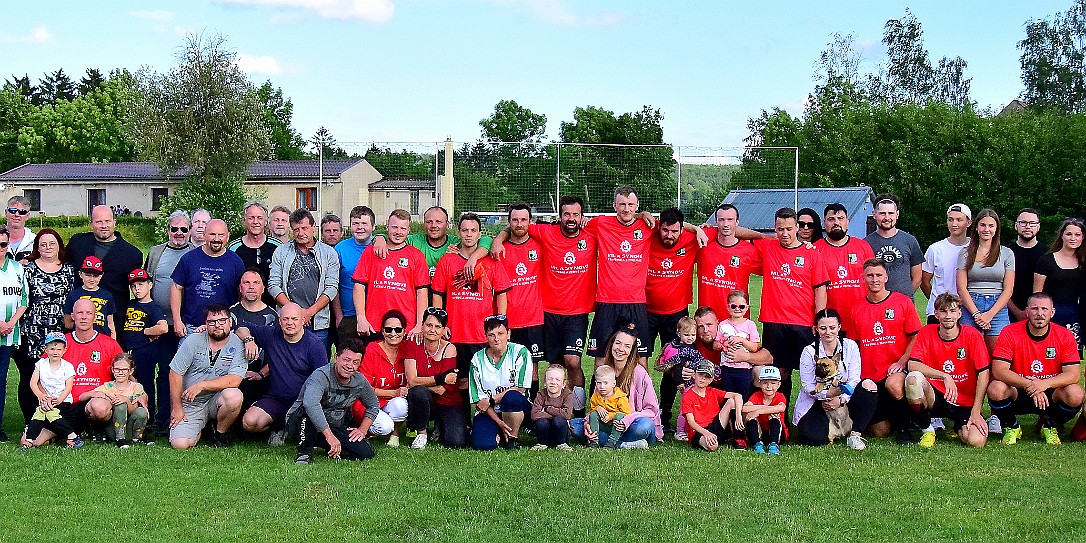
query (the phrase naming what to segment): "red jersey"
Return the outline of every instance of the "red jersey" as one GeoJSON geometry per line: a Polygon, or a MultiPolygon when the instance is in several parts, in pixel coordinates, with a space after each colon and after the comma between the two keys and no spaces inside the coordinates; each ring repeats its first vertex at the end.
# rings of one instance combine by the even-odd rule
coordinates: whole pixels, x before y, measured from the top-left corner
{"type": "Polygon", "coordinates": [[[530,237],[523,244],[505,243],[505,257],[501,262],[512,287],[508,294],[508,314],[510,327],[514,329],[543,325],[543,311],[540,276],[543,266],[542,251],[538,241],[530,237]]]}
{"type": "MultiPolygon", "coordinates": [[[[416,360],[416,372],[418,377],[435,377],[439,374],[456,368],[457,357],[450,354],[455,351],[453,344],[446,344],[445,348],[435,353],[428,352],[422,345],[412,342],[426,355],[416,360]]],[[[443,385],[445,390],[443,394],[434,396],[435,403],[446,406],[456,406],[461,405],[462,401],[458,385],[454,383],[453,385],[443,385]]]]}
{"type": "Polygon", "coordinates": [[[402,312],[407,320],[406,326],[409,330],[415,326],[417,315],[417,290],[427,288],[430,283],[429,271],[423,253],[410,245],[399,249],[390,249],[384,259],[378,259],[370,246],[363,253],[352,277],[353,281],[366,286],[366,318],[375,331],[381,329],[383,315],[389,310],[396,309],[402,312]]]}
{"type": "MultiPolygon", "coordinates": [[[[987,348],[981,333],[972,326],[960,326],[960,331],[957,337],[951,340],[943,340],[939,334],[940,324],[933,324],[922,327],[909,358],[950,375],[955,382],[958,391],[957,406],[972,407],[975,403],[976,384],[979,373],[988,369],[990,364],[987,348]]],[[[944,382],[940,379],[928,379],[934,388],[945,394],[946,390],[944,382]]]]}
{"type": "Polygon", "coordinates": [[[113,380],[111,369],[113,358],[123,351],[118,343],[108,335],[96,332],[94,337],[86,343],[79,342],[72,333],[66,334],[67,346],[64,359],[72,363],[75,370],[72,393],[73,399],[77,402],[82,394],[92,390],[103,384],[113,380]]]}
{"type": "Polygon", "coordinates": [[[720,364],[721,356],[721,352],[713,349],[711,344],[707,345],[700,340],[696,340],[695,345],[698,351],[702,356],[704,358],[718,365],[720,364]]]}
{"type": "Polygon", "coordinates": [[[1026,378],[1043,379],[1050,378],[1060,374],[1065,365],[1079,364],[1081,358],[1078,346],[1071,332],[1063,326],[1053,323],[1049,323],[1049,330],[1044,336],[1036,337],[1030,334],[1027,328],[1028,321],[1019,321],[1005,327],[999,336],[992,355],[993,360],[1001,360],[1009,363],[1012,371],[1026,378]]]}
{"type": "Polygon", "coordinates": [[[849,313],[851,307],[860,303],[866,294],[866,287],[863,281],[863,264],[867,259],[875,257],[870,245],[865,240],[850,236],[843,246],[837,247],[830,244],[824,239],[813,244],[821,256],[829,279],[827,287],[827,306],[835,309],[843,315],[849,313]]]}
{"type": "Polygon", "coordinates": [[[821,257],[816,249],[805,244],[790,249],[782,247],[777,239],[760,239],[753,242],[761,258],[761,273],[763,280],[760,320],[766,322],[804,326],[811,326],[815,312],[814,297],[815,288],[830,283],[821,257]]]}
{"type": "MultiPolygon", "coordinates": [[[[382,347],[380,341],[373,341],[367,345],[363,358],[359,367],[359,373],[366,378],[375,390],[397,390],[401,387],[406,386],[405,365],[404,360],[413,359],[417,362],[425,357],[424,351],[416,343],[409,341],[401,341],[395,362],[391,361],[382,347]]],[[[379,398],[380,407],[384,407],[388,403],[389,398],[379,398]]]]}
{"type": "Polygon", "coordinates": [[[478,344],[486,342],[483,321],[486,317],[496,313],[495,296],[510,290],[510,283],[501,264],[488,257],[479,260],[474,281],[468,282],[464,276],[463,269],[467,259],[459,254],[447,254],[438,261],[431,288],[434,292],[443,295],[445,308],[449,315],[448,324],[452,339],[455,343],[471,343],[478,344]]]}
{"type": "Polygon", "coordinates": [[[582,231],[576,236],[571,238],[564,235],[559,225],[543,225],[531,224],[529,228],[529,235],[539,241],[543,252],[544,262],[542,281],[543,311],[560,315],[577,315],[590,313],[594,310],[596,279],[597,250],[595,237],[582,231]]]}
{"type": "MultiPolygon", "coordinates": [[[[682,393],[680,408],[681,416],[691,412],[696,423],[706,429],[718,415],[726,399],[726,392],[712,387],[706,388],[704,397],[697,394],[693,386],[682,393]]],[[[691,440],[699,438],[698,432],[688,431],[691,440]]]]}
{"type": "Polygon", "coordinates": [[[852,337],[858,344],[861,357],[861,378],[869,378],[877,382],[884,380],[891,365],[900,359],[908,345],[909,338],[920,330],[921,324],[912,300],[900,293],[890,292],[888,297],[877,303],[871,303],[866,300],[852,307],[852,337]]]}
{"type": "Polygon", "coordinates": [[[760,270],[761,262],[758,252],[750,242],[740,241],[728,247],[721,245],[716,238],[717,232],[715,228],[705,228],[705,233],[711,238],[707,245],[699,250],[696,260],[697,264],[698,298],[699,305],[711,307],[719,317],[725,318],[729,315],[727,295],[733,290],[741,290],[749,293],[749,277],[760,270]]]}
{"type": "Polygon", "coordinates": [[[659,238],[659,224],[650,234],[649,257],[646,286],[646,308],[649,313],[664,315],[685,311],[692,301],[692,283],[693,267],[698,251],[696,234],[683,230],[675,246],[665,248],[659,238]]]}
{"type": "MultiPolygon", "coordinates": [[[[759,406],[764,406],[787,405],[787,400],[782,392],[776,392],[769,404],[765,403],[765,394],[760,390],[756,390],[747,401],[759,406]]],[[[757,417],[757,421],[761,429],[768,430],[770,415],[764,414],[757,417]]],[[[785,414],[781,412],[780,417],[785,438],[787,438],[787,425],[782,423],[785,419],[785,414]]]]}
{"type": "Polygon", "coordinates": [[[636,219],[631,225],[622,225],[615,216],[605,215],[592,218],[584,228],[588,234],[596,237],[598,258],[598,287],[596,293],[596,302],[628,304],[647,302],[645,292],[648,268],[649,241],[652,233],[641,219],[636,219]]]}

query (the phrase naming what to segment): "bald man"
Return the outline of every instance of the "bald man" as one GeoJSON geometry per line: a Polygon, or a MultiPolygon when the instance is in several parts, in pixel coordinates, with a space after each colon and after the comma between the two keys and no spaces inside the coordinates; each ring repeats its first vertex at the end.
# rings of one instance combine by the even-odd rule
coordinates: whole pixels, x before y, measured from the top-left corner
{"type": "MultiPolygon", "coordinates": [[[[125,315],[129,304],[128,275],[133,269],[140,268],[143,262],[143,255],[140,250],[122,238],[121,234],[116,231],[115,217],[108,205],[93,207],[90,219],[92,231],[73,235],[67,245],[67,261],[78,270],[87,256],[95,256],[103,262],[103,277],[100,286],[112,294],[118,314],[125,315]]],[[[76,275],[75,286],[82,287],[82,280],[76,275]]]]}
{"type": "Polygon", "coordinates": [[[258,371],[259,378],[268,380],[268,391],[245,412],[242,419],[242,425],[245,431],[254,433],[273,432],[269,439],[269,444],[275,446],[282,445],[285,439],[284,424],[287,411],[298,397],[305,381],[316,369],[328,364],[323,342],[313,333],[304,327],[305,314],[301,306],[290,301],[281,308],[277,326],[240,326],[236,332],[252,356],[256,354],[253,343],[264,350],[265,366],[258,371]]]}
{"type": "Polygon", "coordinates": [[[236,253],[227,250],[228,228],[225,222],[220,219],[211,219],[205,228],[205,239],[203,245],[182,255],[173,271],[170,303],[174,333],[182,338],[204,323],[205,314],[208,307],[215,304],[229,306],[237,302],[238,287],[244,270],[244,263],[236,253]]]}

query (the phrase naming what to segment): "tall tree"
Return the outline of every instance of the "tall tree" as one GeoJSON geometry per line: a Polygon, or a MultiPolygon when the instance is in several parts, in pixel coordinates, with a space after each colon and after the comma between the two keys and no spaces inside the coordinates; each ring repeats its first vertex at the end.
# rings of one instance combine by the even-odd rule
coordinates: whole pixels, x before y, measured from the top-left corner
{"type": "Polygon", "coordinates": [[[1045,109],[1050,108],[1069,113],[1081,113],[1086,111],[1086,0],[1075,0],[1073,5],[1065,12],[1055,14],[1051,19],[1027,21],[1025,38],[1017,44],[1022,53],[1020,59],[1022,78],[1025,88],[1020,97],[1032,106],[1045,109]]]}
{"type": "Polygon", "coordinates": [[[482,129],[482,136],[484,140],[499,142],[528,142],[537,143],[546,138],[545,134],[547,119],[545,115],[535,113],[512,100],[502,100],[497,103],[492,114],[479,122],[482,129]]]}
{"type": "Polygon", "coordinates": [[[61,162],[107,162],[133,160],[134,152],[130,141],[127,137],[124,101],[126,96],[131,93],[134,83],[132,77],[116,77],[88,95],[59,101],[55,105],[33,108],[18,133],[18,149],[25,161],[38,163],[61,162]]]}
{"type": "Polygon", "coordinates": [[[269,157],[280,160],[299,160],[305,158],[304,148],[306,144],[300,133],[291,126],[293,107],[292,100],[284,98],[282,89],[274,87],[269,79],[257,89],[257,93],[264,106],[264,118],[269,130],[272,148],[269,157]]]}
{"type": "Polygon", "coordinates": [[[19,130],[26,125],[28,117],[32,115],[34,108],[18,88],[6,84],[0,92],[0,172],[6,171],[26,162],[18,148],[19,130]]]}
{"type": "Polygon", "coordinates": [[[85,74],[81,79],[78,85],[77,91],[80,96],[86,96],[99,88],[105,83],[106,79],[98,69],[94,68],[88,68],[85,74]]]}
{"type": "Polygon", "coordinates": [[[24,74],[24,76],[20,77],[14,75],[5,81],[4,88],[20,94],[25,100],[30,101],[36,93],[36,90],[27,74],[24,74]]]}
{"type": "Polygon", "coordinates": [[[310,156],[314,158],[318,157],[318,150],[322,150],[322,155],[325,160],[332,159],[344,159],[349,158],[348,153],[339,146],[335,138],[326,127],[320,126],[308,142],[314,149],[310,156]]]}

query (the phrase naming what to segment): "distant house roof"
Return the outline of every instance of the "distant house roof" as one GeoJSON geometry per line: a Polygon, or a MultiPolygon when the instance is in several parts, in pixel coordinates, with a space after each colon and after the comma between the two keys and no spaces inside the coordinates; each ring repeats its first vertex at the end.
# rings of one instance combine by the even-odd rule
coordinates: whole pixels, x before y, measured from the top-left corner
{"type": "Polygon", "coordinates": [[[996,116],[1002,116],[1023,111],[1028,107],[1028,104],[1019,100],[1015,99],[1008,103],[996,116]]]}
{"type": "MultiPolygon", "coordinates": [[[[254,162],[249,168],[248,175],[249,179],[260,178],[317,178],[319,173],[319,163],[315,160],[270,160],[254,162]]],[[[337,177],[351,167],[363,161],[363,158],[352,159],[325,160],[323,164],[323,177],[337,177]]]]}
{"type": "MultiPolygon", "coordinates": [[[[729,192],[723,201],[734,205],[740,210],[741,225],[755,230],[766,231],[773,230],[775,212],[781,208],[794,206],[796,192],[792,189],[738,189],[729,192]]],[[[870,213],[868,207],[874,196],[873,190],[868,186],[840,188],[801,188],[798,192],[798,210],[807,207],[814,209],[821,217],[824,207],[831,203],[841,203],[847,210],[849,217],[865,216],[870,213]]],[[[853,224],[859,226],[863,221],[852,220],[853,224]]]]}
{"type": "Polygon", "coordinates": [[[435,190],[435,179],[406,178],[400,177],[385,177],[378,181],[369,185],[370,190],[435,190]]]}
{"type": "MultiPolygon", "coordinates": [[[[0,179],[13,180],[54,180],[59,179],[82,180],[129,180],[133,179],[158,180],[166,179],[157,166],[149,162],[115,162],[113,163],[72,163],[24,164],[0,175],[0,179]]],[[[317,160],[270,160],[254,162],[249,168],[248,179],[314,178],[318,177],[320,167],[317,160]]],[[[365,159],[325,160],[323,167],[323,177],[334,178],[365,159]]]]}

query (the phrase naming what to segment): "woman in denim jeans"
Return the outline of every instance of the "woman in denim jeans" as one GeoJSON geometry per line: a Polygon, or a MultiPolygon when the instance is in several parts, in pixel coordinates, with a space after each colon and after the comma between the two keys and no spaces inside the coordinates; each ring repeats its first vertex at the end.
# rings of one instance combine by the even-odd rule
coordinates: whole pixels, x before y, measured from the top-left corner
{"type": "Polygon", "coordinates": [[[1009,248],[1000,245],[1000,218],[994,210],[985,207],[976,215],[968,244],[959,256],[957,276],[958,294],[962,301],[962,310],[961,324],[975,326],[984,336],[990,354],[993,350],[999,333],[1010,323],[1007,306],[1013,291],[1015,272],[1014,254],[1009,248]]]}

